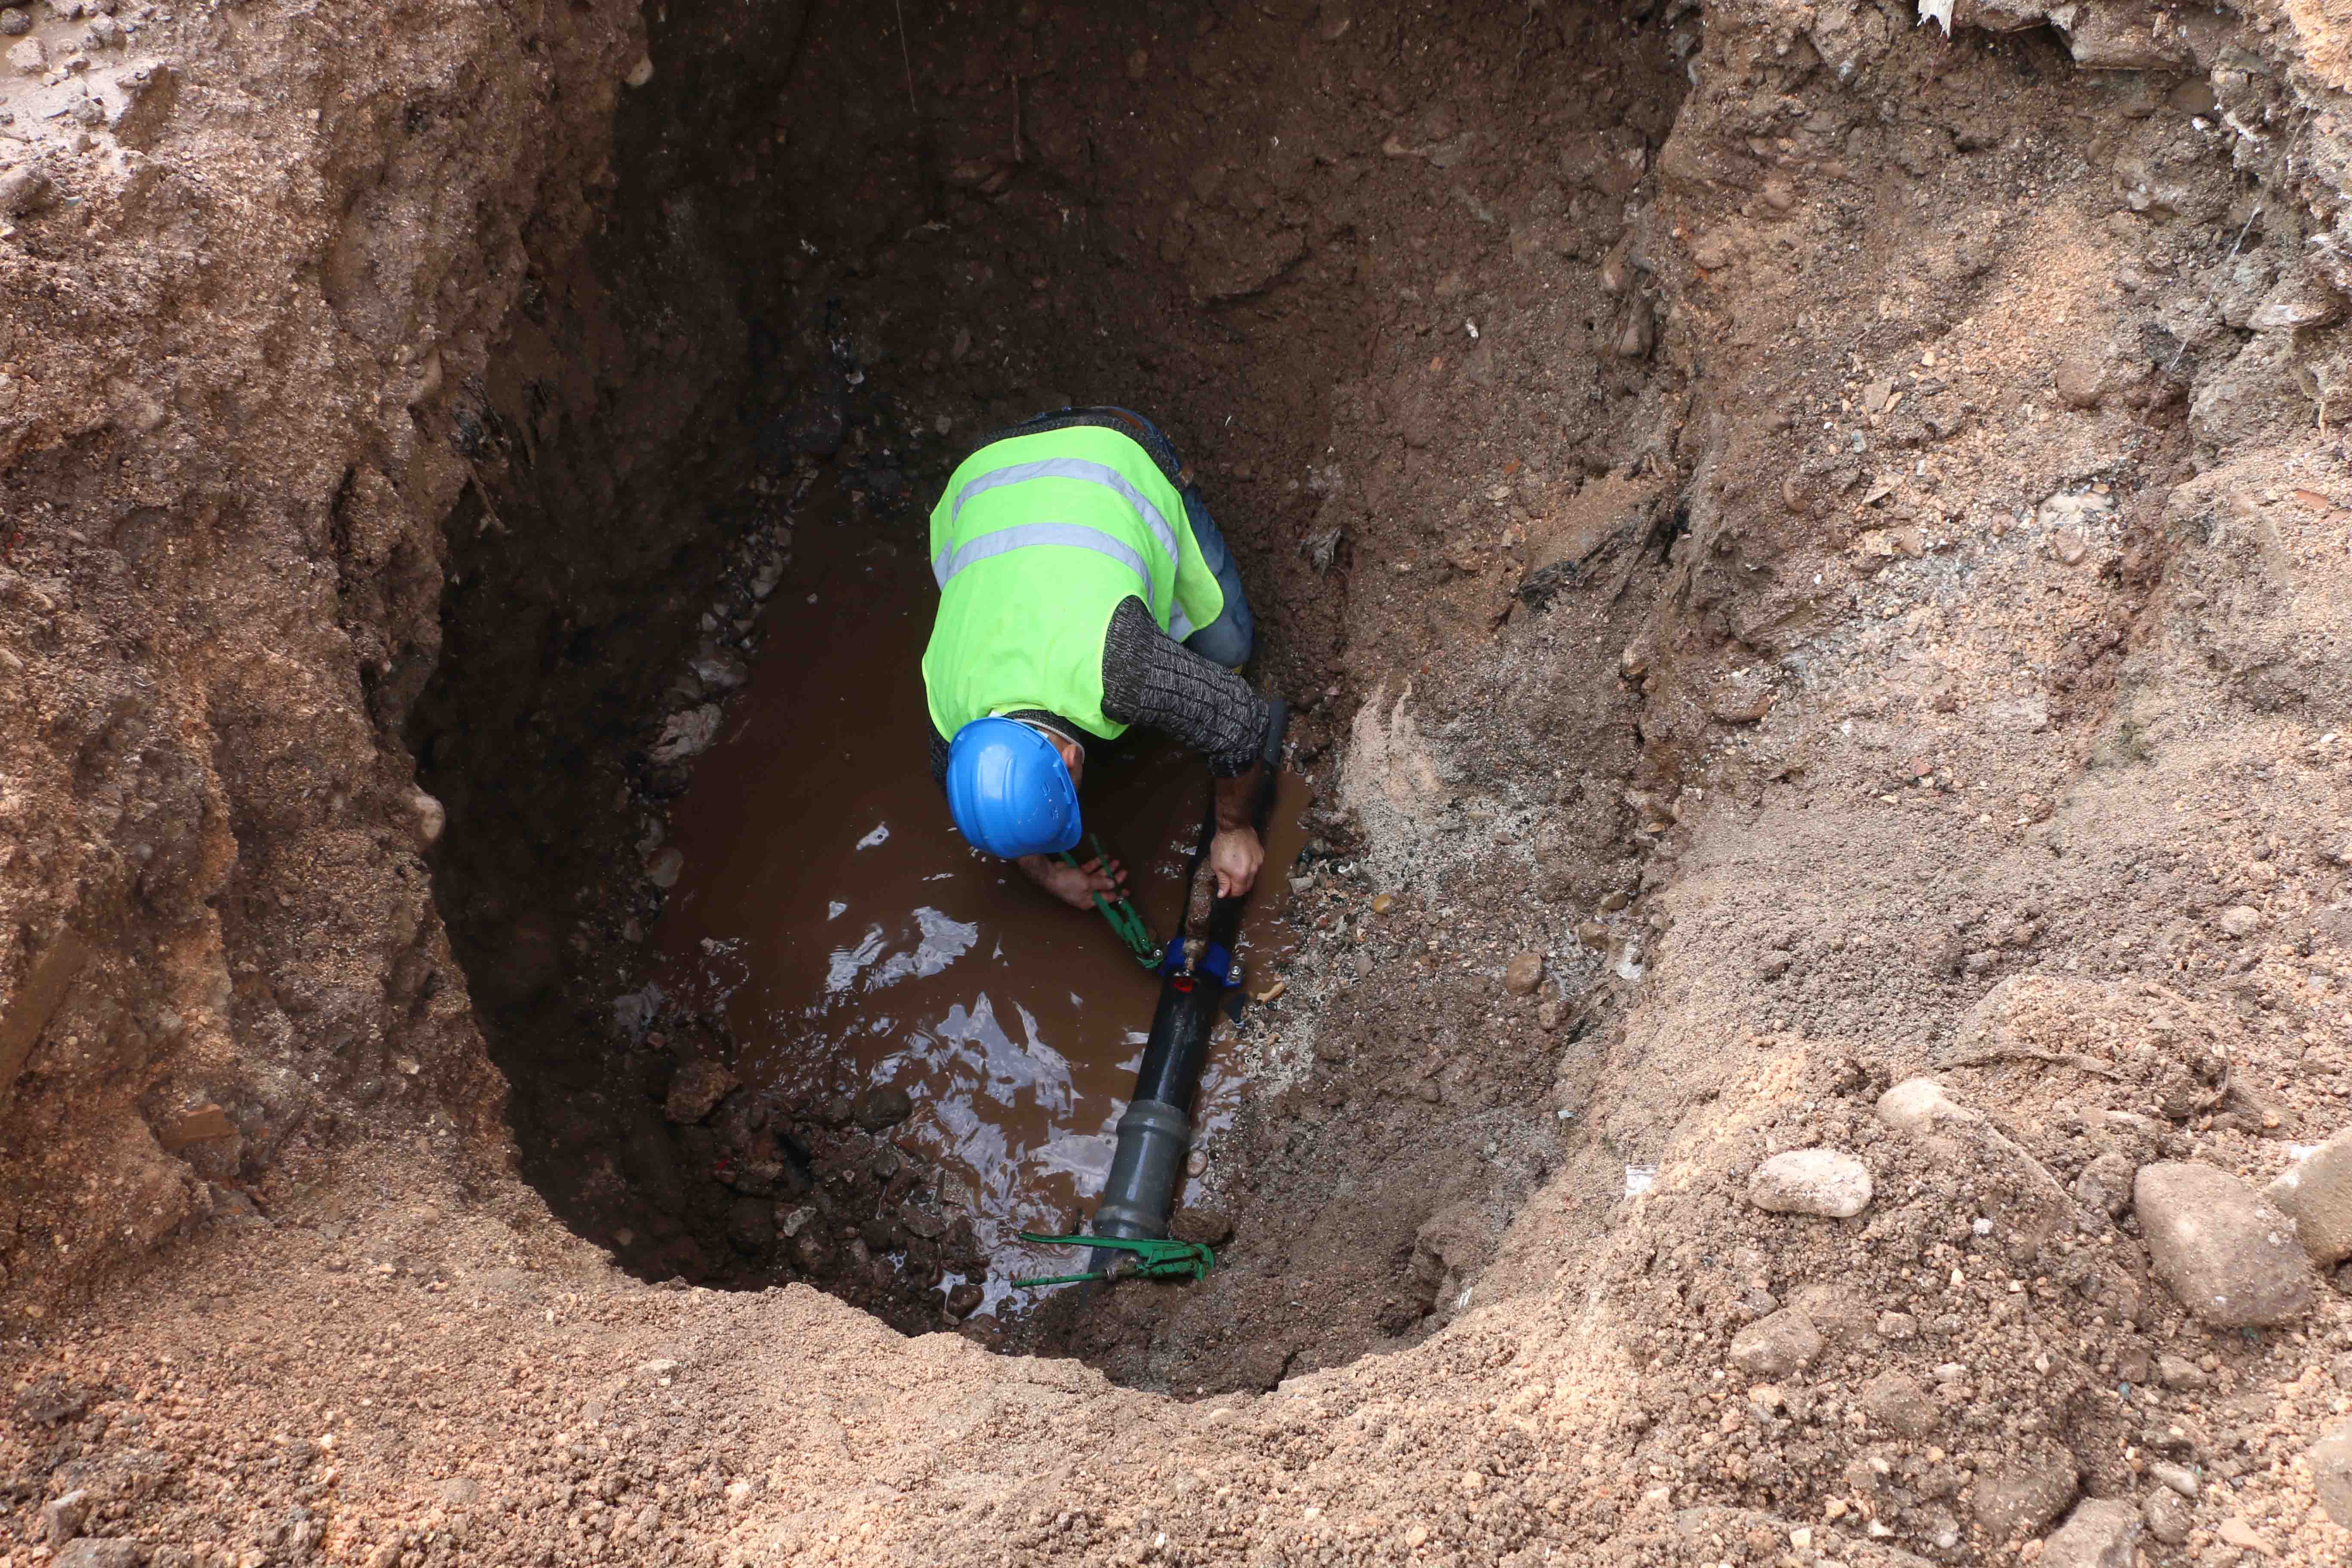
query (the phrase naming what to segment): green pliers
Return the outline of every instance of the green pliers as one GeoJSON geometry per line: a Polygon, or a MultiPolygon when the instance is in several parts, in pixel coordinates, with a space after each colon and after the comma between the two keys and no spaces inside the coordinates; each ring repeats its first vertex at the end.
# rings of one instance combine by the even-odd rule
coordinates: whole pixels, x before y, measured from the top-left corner
{"type": "Polygon", "coordinates": [[[1040,1245],[1081,1247],[1120,1251],[1134,1255],[1134,1261],[1118,1263],[1111,1269],[1067,1275],[1018,1279],[1010,1281],[1016,1288],[1129,1279],[1203,1280],[1214,1268],[1214,1253],[1205,1245],[1155,1238],[1132,1239],[1095,1236],[1045,1236],[1024,1231],[1018,1234],[1023,1240],[1040,1245]]]}
{"type": "MultiPolygon", "coordinates": [[[[1123,892],[1115,900],[1097,891],[1092,900],[1121,942],[1143,967],[1155,971],[1160,966],[1161,952],[1150,936],[1139,912],[1123,892]]],[[[1089,834],[1088,842],[1097,861],[1106,861],[1110,858],[1097,837],[1089,834]]],[[[1080,864],[1073,854],[1066,850],[1060,857],[1065,863],[1075,868],[1080,864]]]]}

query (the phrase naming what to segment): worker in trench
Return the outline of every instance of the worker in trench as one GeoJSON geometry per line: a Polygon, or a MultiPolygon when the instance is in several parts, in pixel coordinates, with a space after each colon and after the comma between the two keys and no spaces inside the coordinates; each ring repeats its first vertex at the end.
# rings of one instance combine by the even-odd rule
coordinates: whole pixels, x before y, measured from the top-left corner
{"type": "Polygon", "coordinates": [[[1096,893],[1118,896],[1127,874],[1112,858],[1065,859],[1082,838],[1079,796],[1089,747],[1112,742],[1135,724],[1165,731],[1205,756],[1214,781],[1216,826],[1208,858],[1221,896],[1247,893],[1260,871],[1265,852],[1249,815],[1272,709],[1238,673],[1254,651],[1254,619],[1230,553],[1167,437],[1140,415],[1109,407],[1062,409],[990,437],[955,470],[931,515],[930,552],[941,599],[922,662],[931,726],[930,762],[960,833],[979,850],[1013,861],[1034,881],[1076,909],[1089,910],[1096,893]]]}

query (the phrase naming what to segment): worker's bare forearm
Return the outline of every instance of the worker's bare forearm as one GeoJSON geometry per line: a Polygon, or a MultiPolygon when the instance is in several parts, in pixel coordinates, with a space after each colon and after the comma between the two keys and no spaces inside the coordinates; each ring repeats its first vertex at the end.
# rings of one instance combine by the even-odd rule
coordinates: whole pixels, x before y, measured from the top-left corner
{"type": "Polygon", "coordinates": [[[1264,771],[1263,762],[1254,764],[1244,773],[1215,781],[1214,795],[1217,827],[1221,830],[1254,829],[1251,808],[1264,771]]]}
{"type": "Polygon", "coordinates": [[[1059,863],[1051,857],[1040,854],[1017,857],[1015,863],[1024,875],[1040,887],[1054,888],[1054,868],[1059,863]]]}

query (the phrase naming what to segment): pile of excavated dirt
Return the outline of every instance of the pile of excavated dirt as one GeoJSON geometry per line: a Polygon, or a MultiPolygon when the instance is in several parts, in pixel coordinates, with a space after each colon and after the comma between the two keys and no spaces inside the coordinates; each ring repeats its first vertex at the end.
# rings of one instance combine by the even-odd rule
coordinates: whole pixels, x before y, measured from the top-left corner
{"type": "Polygon", "coordinates": [[[2324,6],[1722,5],[1010,5],[303,11],[42,3],[0,11],[0,1563],[1029,1562],[2321,1565],[2352,1557],[2352,632],[2344,20],[2324,6]],[[791,590],[793,508],[824,481],[883,542],[913,542],[945,468],[986,429],[1064,400],[1142,406],[1191,454],[1263,615],[1263,679],[1301,707],[1290,760],[1318,791],[1290,903],[1311,933],[1236,1025],[1250,1102],[1214,1142],[1192,1226],[1232,1237],[1206,1282],[963,1318],[905,1237],[947,1200],[858,1108],[742,1100],[724,1027],[646,1005],[677,802],[791,590]],[[904,1173],[793,1192],[784,1149],[828,1139],[904,1173]],[[731,1220],[745,1200],[822,1210],[816,1247],[731,1220]]]}

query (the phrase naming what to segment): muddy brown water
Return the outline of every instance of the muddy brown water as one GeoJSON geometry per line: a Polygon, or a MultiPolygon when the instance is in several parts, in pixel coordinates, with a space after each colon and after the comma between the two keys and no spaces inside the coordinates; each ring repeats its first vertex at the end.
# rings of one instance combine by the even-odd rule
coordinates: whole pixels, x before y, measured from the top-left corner
{"type": "MultiPolygon", "coordinates": [[[[916,1109],[895,1140],[941,1167],[949,1203],[967,1202],[992,1264],[981,1312],[1005,1306],[1012,1276],[1077,1268],[1078,1253],[1022,1244],[1017,1231],[1055,1232],[1098,1193],[1160,989],[1098,916],[1055,901],[1008,864],[974,853],[956,833],[927,763],[927,721],[919,662],[936,598],[915,524],[854,521],[838,496],[818,491],[800,512],[788,586],[769,608],[761,657],[671,821],[686,865],[655,933],[660,987],[678,1005],[722,1017],[740,1046],[738,1071],[748,1086],[795,1099],[892,1084],[910,1094],[916,1109]]],[[[1154,936],[1165,942],[1181,911],[1183,878],[1211,787],[1205,767],[1171,744],[1133,731],[1129,743],[1090,759],[1082,794],[1086,823],[1129,867],[1134,900],[1154,936]]],[[[1264,872],[1238,947],[1249,987],[1264,990],[1293,938],[1278,920],[1302,840],[1303,782],[1284,776],[1264,872]]],[[[1195,1113],[1208,1157],[1247,1090],[1229,1023],[1220,1025],[1195,1113]]]]}

